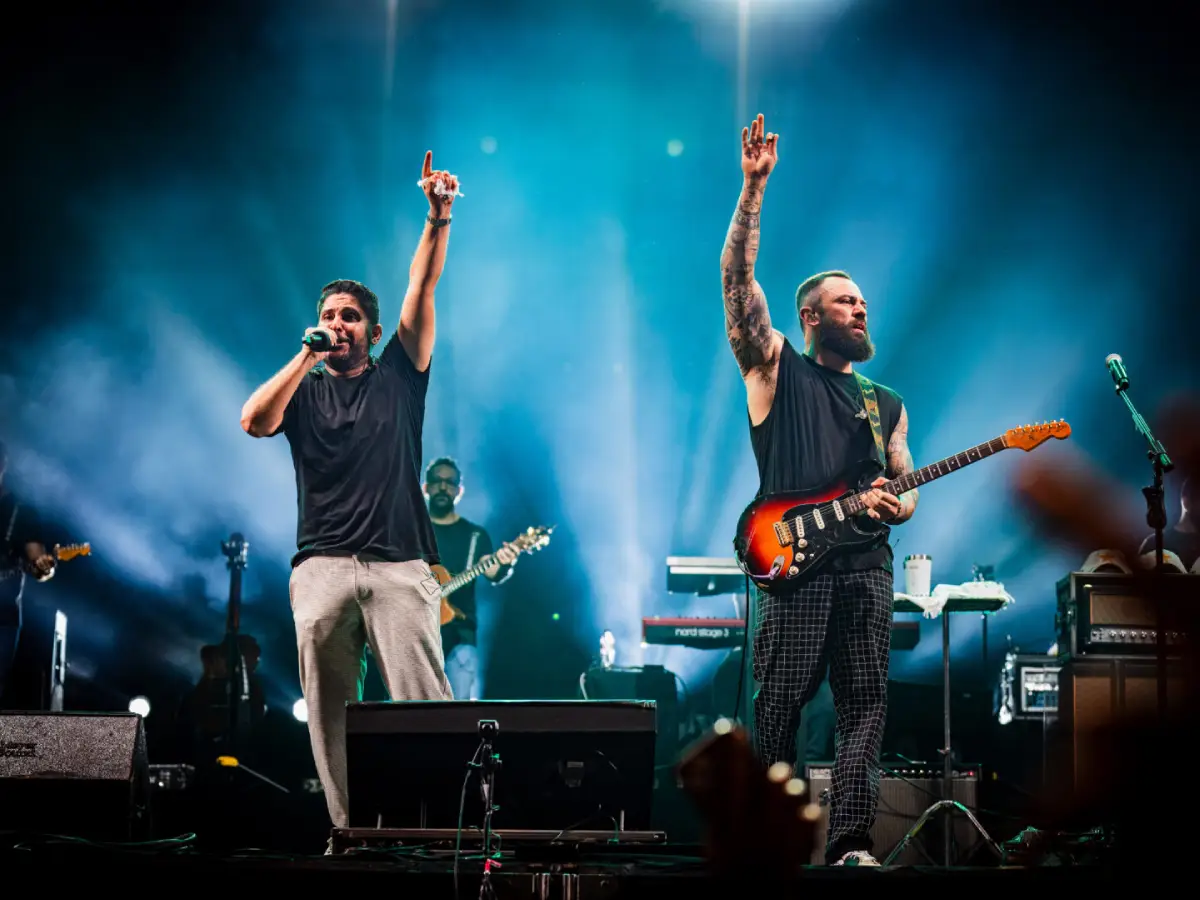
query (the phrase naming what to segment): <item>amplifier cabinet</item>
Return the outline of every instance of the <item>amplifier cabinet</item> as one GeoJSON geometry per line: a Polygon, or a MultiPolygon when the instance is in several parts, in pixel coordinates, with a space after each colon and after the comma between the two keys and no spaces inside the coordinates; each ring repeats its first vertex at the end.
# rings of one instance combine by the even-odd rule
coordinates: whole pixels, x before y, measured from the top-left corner
{"type": "MultiPolygon", "coordinates": [[[[875,822],[870,832],[873,844],[872,854],[881,861],[897,846],[925,810],[943,797],[943,783],[940,771],[931,767],[919,769],[891,769],[895,774],[884,773],[880,779],[880,789],[875,822]]],[[[930,818],[893,864],[903,866],[941,864],[943,851],[942,833],[950,814],[940,813],[930,818]]],[[[809,766],[806,770],[811,796],[822,805],[811,863],[824,866],[830,809],[827,800],[832,784],[832,768],[827,766],[809,766]]],[[[953,815],[953,836],[956,860],[961,865],[983,841],[965,815],[956,811],[953,815]]],[[[951,781],[951,798],[975,812],[981,770],[966,768],[955,772],[951,781]]]]}
{"type": "MultiPolygon", "coordinates": [[[[1057,583],[1056,629],[1060,656],[1072,658],[1091,656],[1154,656],[1157,652],[1157,612],[1153,599],[1144,591],[1144,580],[1122,573],[1090,573],[1072,572],[1057,583]]],[[[1172,610],[1182,605],[1193,605],[1200,600],[1200,576],[1176,573],[1163,575],[1163,602],[1169,654],[1177,656],[1188,638],[1172,610]]]]}
{"type": "MultiPolygon", "coordinates": [[[[1156,659],[1094,658],[1068,661],[1059,672],[1059,715],[1049,724],[1049,782],[1075,792],[1110,782],[1117,761],[1110,727],[1153,722],[1158,712],[1158,675],[1156,659]]],[[[1186,705],[1186,685],[1180,660],[1168,660],[1167,673],[1168,708],[1176,714],[1186,705]]]]}

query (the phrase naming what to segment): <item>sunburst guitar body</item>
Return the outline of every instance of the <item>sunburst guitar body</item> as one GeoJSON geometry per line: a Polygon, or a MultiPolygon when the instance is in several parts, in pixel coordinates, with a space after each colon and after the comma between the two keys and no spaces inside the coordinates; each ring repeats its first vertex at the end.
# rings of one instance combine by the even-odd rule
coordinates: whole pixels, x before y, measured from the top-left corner
{"type": "MultiPolygon", "coordinates": [[[[733,547],[739,566],[759,588],[770,595],[790,590],[817,574],[833,556],[864,548],[878,541],[886,525],[868,516],[866,497],[881,468],[874,462],[856,464],[841,480],[815,491],[768,494],[753,501],[740,515],[733,547]]],[[[1000,436],[918,470],[883,483],[879,489],[897,496],[1005,449],[1031,450],[1052,438],[1065,439],[1072,431],[1064,420],[1010,429],[1000,436]]]]}

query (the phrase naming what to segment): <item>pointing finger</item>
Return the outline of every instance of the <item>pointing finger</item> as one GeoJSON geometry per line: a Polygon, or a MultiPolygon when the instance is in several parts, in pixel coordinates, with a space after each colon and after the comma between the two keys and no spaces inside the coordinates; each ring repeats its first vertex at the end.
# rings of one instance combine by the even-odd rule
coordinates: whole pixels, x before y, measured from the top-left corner
{"type": "Polygon", "coordinates": [[[424,159],[422,171],[422,177],[427,178],[431,176],[432,172],[432,151],[427,151],[424,159]]]}

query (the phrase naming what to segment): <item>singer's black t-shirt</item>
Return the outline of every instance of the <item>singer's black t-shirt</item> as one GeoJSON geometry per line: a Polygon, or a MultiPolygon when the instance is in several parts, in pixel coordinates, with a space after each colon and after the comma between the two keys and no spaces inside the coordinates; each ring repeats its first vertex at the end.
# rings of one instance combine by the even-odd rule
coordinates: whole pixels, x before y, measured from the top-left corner
{"type": "MultiPolygon", "coordinates": [[[[752,447],[760,475],[759,496],[780,492],[821,490],[835,482],[854,464],[879,457],[856,376],[826,368],[808,356],[798,353],[785,337],[780,358],[775,395],[770,412],[761,424],[750,427],[752,447]]],[[[892,571],[892,550],[886,539],[891,530],[885,527],[877,544],[864,550],[831,557],[827,569],[845,571],[879,567],[892,571]]],[[[875,389],[885,447],[900,417],[902,397],[890,389],[876,382],[875,389]]]]}
{"type": "Polygon", "coordinates": [[[392,562],[422,559],[433,565],[439,561],[435,536],[421,490],[422,430],[430,368],[418,373],[394,331],[376,362],[356,378],[338,377],[317,368],[306,376],[289,402],[280,430],[290,442],[296,477],[298,512],[297,552],[292,559],[293,567],[312,555],[348,556],[357,554],[392,562]]]}

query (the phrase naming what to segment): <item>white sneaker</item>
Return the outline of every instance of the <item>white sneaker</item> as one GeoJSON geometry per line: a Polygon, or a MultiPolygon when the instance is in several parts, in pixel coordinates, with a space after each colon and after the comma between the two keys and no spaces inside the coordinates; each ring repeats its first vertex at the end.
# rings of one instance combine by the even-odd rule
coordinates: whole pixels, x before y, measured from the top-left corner
{"type": "Polygon", "coordinates": [[[838,860],[831,865],[837,866],[880,866],[880,863],[867,851],[856,850],[847,852],[838,860]]]}

